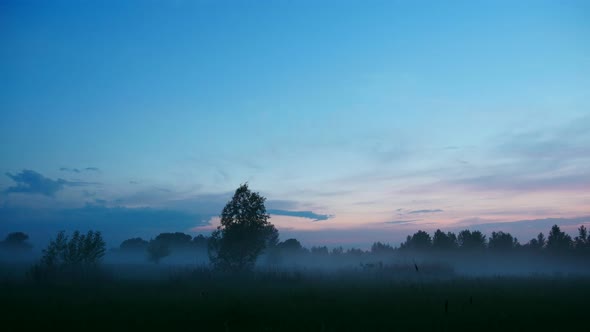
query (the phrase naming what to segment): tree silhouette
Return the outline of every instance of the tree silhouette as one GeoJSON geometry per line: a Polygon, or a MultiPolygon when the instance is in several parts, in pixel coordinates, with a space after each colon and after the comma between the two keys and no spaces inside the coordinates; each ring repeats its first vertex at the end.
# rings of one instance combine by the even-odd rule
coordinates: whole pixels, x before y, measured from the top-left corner
{"type": "Polygon", "coordinates": [[[305,252],[307,249],[304,248],[299,241],[293,238],[292,239],[288,239],[284,241],[277,244],[276,249],[280,251],[281,253],[290,254],[296,254],[305,252]]]}
{"type": "Polygon", "coordinates": [[[160,240],[156,239],[151,239],[147,247],[148,260],[156,264],[158,264],[162,258],[166,257],[170,255],[170,251],[169,244],[165,241],[160,240]]]}
{"type": "Polygon", "coordinates": [[[391,245],[382,243],[380,242],[375,242],[371,247],[371,253],[374,254],[387,254],[392,253],[394,252],[394,248],[391,245]]]}
{"type": "Polygon", "coordinates": [[[209,238],[202,235],[203,234],[198,234],[200,235],[195,236],[192,241],[192,244],[196,249],[201,250],[206,250],[208,245],[209,238]]]}
{"type": "Polygon", "coordinates": [[[134,238],[128,239],[124,241],[120,244],[120,249],[123,251],[133,251],[137,252],[146,250],[148,246],[148,241],[141,239],[143,238],[137,237],[139,238],[134,238]]]}
{"type": "Polygon", "coordinates": [[[539,250],[543,249],[546,245],[546,240],[544,235],[541,231],[537,236],[536,238],[531,239],[527,245],[530,249],[535,250],[539,250]]]}
{"type": "Polygon", "coordinates": [[[40,264],[33,267],[33,273],[36,277],[52,275],[66,271],[78,276],[80,272],[91,270],[97,267],[105,254],[105,250],[106,245],[100,232],[96,231],[88,231],[85,235],[76,230],[71,237],[67,236],[64,231],[60,231],[55,238],[51,240],[48,246],[44,249],[40,264]]]}
{"type": "Polygon", "coordinates": [[[26,241],[30,238],[28,235],[22,232],[14,232],[8,234],[4,241],[0,242],[0,249],[14,250],[25,251],[31,251],[32,245],[26,241]]]}
{"type": "Polygon", "coordinates": [[[575,247],[577,250],[584,251],[590,248],[590,236],[585,226],[581,225],[578,229],[578,235],[574,240],[575,247]]]}
{"type": "Polygon", "coordinates": [[[464,230],[459,233],[458,238],[459,247],[462,249],[474,251],[484,249],[486,245],[486,236],[479,231],[474,231],[472,232],[468,230],[464,230]]]}
{"type": "Polygon", "coordinates": [[[185,249],[189,248],[192,244],[192,236],[181,232],[177,232],[173,233],[162,233],[156,236],[155,240],[167,246],[172,250],[177,249],[185,249]]]}
{"type": "Polygon", "coordinates": [[[346,255],[353,256],[360,256],[364,254],[365,252],[363,250],[356,248],[351,248],[346,251],[346,255]]]}
{"type": "Polygon", "coordinates": [[[432,242],[430,235],[424,231],[420,230],[411,236],[407,236],[406,242],[401,244],[400,249],[410,249],[423,251],[427,250],[431,248],[432,242]]]}
{"type": "Polygon", "coordinates": [[[439,229],[437,229],[433,237],[432,245],[433,249],[438,250],[450,250],[454,249],[458,247],[457,237],[454,233],[450,232],[446,233],[446,234],[439,229]]]}
{"type": "Polygon", "coordinates": [[[571,248],[572,244],[572,240],[570,236],[564,232],[562,232],[558,226],[554,225],[551,230],[547,239],[547,249],[554,252],[563,252],[571,248]]]}
{"type": "Polygon", "coordinates": [[[336,256],[340,256],[344,254],[344,249],[340,246],[338,247],[332,248],[332,250],[330,252],[331,255],[336,256]]]}
{"type": "Polygon", "coordinates": [[[488,243],[488,247],[490,250],[501,251],[507,251],[516,248],[518,245],[518,240],[509,233],[504,232],[500,231],[498,232],[492,232],[492,236],[490,238],[488,243]]]}
{"type": "Polygon", "coordinates": [[[312,255],[325,256],[329,255],[329,251],[327,247],[325,246],[313,246],[310,251],[312,255]]]}
{"type": "Polygon", "coordinates": [[[72,266],[89,265],[98,264],[104,255],[106,245],[100,232],[88,231],[85,235],[76,230],[73,234],[71,238],[65,235],[65,231],[60,231],[55,240],[51,241],[47,248],[43,251],[44,255],[42,259],[53,264],[60,264],[72,266]]]}
{"type": "Polygon", "coordinates": [[[265,248],[277,246],[278,238],[278,230],[268,221],[270,217],[266,212],[264,203],[266,199],[258,193],[250,191],[247,184],[243,184],[235,191],[234,195],[224,208],[221,214],[221,225],[213,232],[209,242],[209,257],[214,267],[225,270],[231,270],[235,271],[252,269],[258,257],[265,248]]]}

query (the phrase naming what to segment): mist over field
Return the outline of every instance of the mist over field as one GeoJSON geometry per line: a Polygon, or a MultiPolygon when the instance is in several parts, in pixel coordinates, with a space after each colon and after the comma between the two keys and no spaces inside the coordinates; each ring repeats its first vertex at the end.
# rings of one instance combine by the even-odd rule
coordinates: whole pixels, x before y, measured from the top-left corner
{"type": "MultiPolygon", "coordinates": [[[[521,244],[507,232],[493,232],[490,238],[477,231],[465,230],[459,233],[459,241],[454,233],[437,230],[432,238],[427,232],[418,231],[396,247],[386,243],[376,242],[367,250],[352,248],[317,246],[305,249],[297,239],[288,239],[265,249],[255,260],[253,268],[259,271],[274,271],[295,272],[310,275],[336,275],[342,273],[352,276],[378,276],[399,279],[430,279],[460,277],[543,276],[587,276],[589,272],[590,237],[585,227],[580,227],[578,236],[572,237],[561,231],[556,225],[551,228],[548,239],[542,233],[525,244],[521,244]]],[[[201,235],[193,237],[183,232],[162,233],[150,241],[139,238],[131,238],[124,241],[118,246],[105,250],[101,262],[105,270],[112,278],[149,279],[165,279],[196,269],[201,270],[215,269],[210,258],[209,237],[201,235]],[[157,257],[150,249],[150,244],[160,242],[165,249],[157,257]]],[[[9,235],[0,244],[0,260],[4,277],[27,278],[28,268],[42,258],[40,251],[33,251],[26,234],[17,232],[9,235]]]]}
{"type": "Polygon", "coordinates": [[[51,0],[1,0],[0,7],[0,311],[2,331],[41,330],[290,331],[587,331],[590,281],[590,0],[454,1],[362,0],[51,0]]]}
{"type": "MultiPolygon", "coordinates": [[[[48,261],[49,244],[41,259],[25,242],[0,241],[0,288],[3,300],[2,309],[8,324],[17,323],[24,328],[40,328],[47,325],[73,329],[78,322],[93,322],[94,327],[110,328],[115,325],[127,329],[164,328],[179,329],[197,325],[200,329],[225,331],[230,330],[330,331],[378,329],[445,330],[469,330],[487,321],[479,330],[513,329],[518,330],[554,330],[576,328],[585,320],[587,299],[590,294],[588,240],[565,238],[569,247],[555,246],[561,234],[552,232],[544,246],[532,241],[522,246],[512,241],[499,241],[498,232],[480,248],[468,246],[464,232],[460,246],[435,249],[437,245],[453,243],[439,241],[441,231],[429,247],[422,247],[425,232],[418,232],[396,248],[377,242],[368,250],[319,247],[303,248],[296,239],[285,240],[264,251],[250,269],[226,269],[211,263],[208,237],[165,232],[149,242],[138,238],[132,238],[105,252],[101,260],[84,263],[99,247],[78,251],[82,246],[66,242],[62,266],[48,261]],[[169,242],[165,249],[154,241],[169,242]]],[[[81,234],[79,243],[84,243],[93,234],[81,234]]],[[[12,235],[10,239],[25,237],[12,235]]]]}

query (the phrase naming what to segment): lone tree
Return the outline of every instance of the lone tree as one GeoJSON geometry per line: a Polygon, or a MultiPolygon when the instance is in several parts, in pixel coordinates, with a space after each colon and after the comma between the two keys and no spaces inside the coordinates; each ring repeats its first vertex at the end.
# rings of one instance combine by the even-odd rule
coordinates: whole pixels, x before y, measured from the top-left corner
{"type": "Polygon", "coordinates": [[[219,269],[236,271],[252,269],[258,256],[267,248],[276,246],[278,239],[278,230],[268,221],[270,217],[266,212],[264,203],[266,199],[258,193],[249,190],[247,183],[241,185],[235,192],[234,196],[225,206],[220,216],[222,224],[213,232],[208,245],[210,259],[214,267],[219,269]]]}

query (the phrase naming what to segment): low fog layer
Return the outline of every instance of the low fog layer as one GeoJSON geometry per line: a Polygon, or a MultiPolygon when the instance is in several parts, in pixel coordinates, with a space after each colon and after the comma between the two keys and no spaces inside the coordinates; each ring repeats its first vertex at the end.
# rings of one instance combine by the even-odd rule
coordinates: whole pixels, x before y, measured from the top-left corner
{"type": "MultiPolygon", "coordinates": [[[[590,253],[590,238],[584,226],[580,227],[578,236],[572,239],[555,225],[546,236],[542,234],[522,245],[508,233],[495,232],[489,237],[477,231],[463,231],[458,234],[437,230],[433,235],[420,231],[407,237],[406,241],[395,247],[388,244],[377,242],[368,250],[320,247],[304,248],[297,239],[288,239],[268,248],[256,259],[255,270],[293,272],[312,275],[343,275],[357,277],[371,276],[394,279],[419,278],[423,280],[445,278],[479,276],[529,276],[536,275],[553,276],[590,275],[590,267],[587,263],[590,253]]],[[[103,269],[110,277],[128,279],[165,279],[195,271],[212,270],[209,248],[210,238],[202,235],[194,236],[178,232],[161,234],[149,241],[139,238],[132,238],[124,241],[117,247],[104,251],[101,261],[103,269]]],[[[49,249],[33,250],[26,233],[16,232],[8,234],[0,244],[0,278],[16,279],[30,277],[30,270],[49,249]]]]}

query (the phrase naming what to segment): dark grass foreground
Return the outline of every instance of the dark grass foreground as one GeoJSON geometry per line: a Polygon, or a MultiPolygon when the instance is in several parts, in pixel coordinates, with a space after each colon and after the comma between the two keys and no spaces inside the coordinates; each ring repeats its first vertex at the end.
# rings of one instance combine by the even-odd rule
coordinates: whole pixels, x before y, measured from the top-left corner
{"type": "Polygon", "coordinates": [[[111,280],[88,283],[65,282],[46,284],[23,282],[5,282],[0,285],[3,326],[19,326],[18,330],[42,329],[46,330],[85,329],[122,330],[245,331],[441,331],[548,331],[587,330],[590,326],[588,320],[588,302],[590,294],[590,280],[575,278],[504,278],[388,281],[384,279],[327,277],[308,277],[297,274],[273,275],[258,274],[241,277],[201,275],[166,281],[133,281],[111,280]]]}

